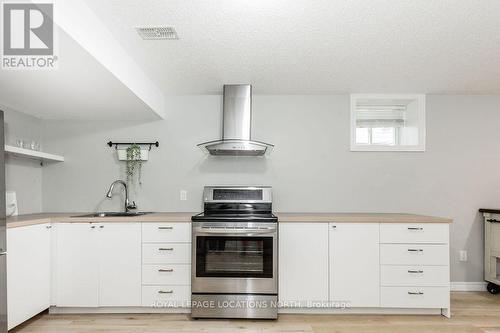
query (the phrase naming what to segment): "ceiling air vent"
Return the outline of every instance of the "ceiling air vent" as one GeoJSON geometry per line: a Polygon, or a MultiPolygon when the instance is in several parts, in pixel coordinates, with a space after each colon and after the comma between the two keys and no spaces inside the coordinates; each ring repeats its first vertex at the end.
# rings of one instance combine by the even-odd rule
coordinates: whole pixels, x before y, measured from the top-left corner
{"type": "Polygon", "coordinates": [[[135,28],[138,33],[142,39],[147,40],[174,40],[178,39],[177,33],[174,27],[164,26],[149,26],[147,27],[137,27],[135,28]]]}

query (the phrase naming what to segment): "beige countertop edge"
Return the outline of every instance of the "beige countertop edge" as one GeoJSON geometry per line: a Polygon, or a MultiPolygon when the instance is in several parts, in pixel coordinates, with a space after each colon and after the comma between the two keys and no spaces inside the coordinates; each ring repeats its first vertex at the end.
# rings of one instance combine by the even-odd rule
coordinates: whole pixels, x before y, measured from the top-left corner
{"type": "Polygon", "coordinates": [[[439,217],[412,214],[394,213],[277,213],[279,221],[288,223],[295,222],[320,222],[343,223],[452,223],[452,219],[439,217]]]}
{"type": "MultiPolygon", "coordinates": [[[[297,223],[302,222],[306,223],[317,222],[326,223],[330,222],[335,223],[452,223],[452,219],[446,218],[409,214],[379,213],[277,213],[280,223],[297,223]]],[[[7,228],[12,228],[49,223],[96,223],[131,222],[148,222],[152,223],[167,222],[191,222],[191,216],[196,213],[156,213],[134,217],[79,218],[71,217],[82,213],[47,213],[22,215],[7,218],[7,228]]]]}

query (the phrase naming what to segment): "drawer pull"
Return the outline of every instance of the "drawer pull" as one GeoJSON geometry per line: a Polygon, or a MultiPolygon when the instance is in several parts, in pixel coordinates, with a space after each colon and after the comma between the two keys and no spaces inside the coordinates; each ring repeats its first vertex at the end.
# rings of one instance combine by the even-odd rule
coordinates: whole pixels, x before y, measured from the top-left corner
{"type": "Polygon", "coordinates": [[[53,227],[51,226],[46,226],[46,229],[51,229],[53,227]]]}
{"type": "Polygon", "coordinates": [[[96,226],[92,226],[89,228],[94,229],[96,228],[96,226]]]}
{"type": "Polygon", "coordinates": [[[161,226],[157,228],[160,230],[171,230],[174,228],[171,226],[161,226]]]}
{"type": "Polygon", "coordinates": [[[408,291],[408,295],[424,295],[424,293],[422,292],[414,292],[408,291]]]}
{"type": "Polygon", "coordinates": [[[487,222],[494,223],[500,223],[500,221],[495,219],[488,219],[487,222]]]}
{"type": "Polygon", "coordinates": [[[157,292],[160,294],[173,294],[173,290],[171,290],[165,291],[161,290],[157,292]]]}
{"type": "Polygon", "coordinates": [[[173,248],[160,248],[157,250],[162,251],[172,251],[175,249],[173,248]]]}
{"type": "Polygon", "coordinates": [[[425,229],[421,227],[408,227],[407,229],[411,231],[422,231],[425,229]]]}
{"type": "Polygon", "coordinates": [[[175,270],[171,269],[159,269],[158,272],[172,272],[175,270]]]}
{"type": "Polygon", "coordinates": [[[422,250],[424,249],[408,249],[408,252],[419,252],[419,253],[424,251],[422,250]]]}
{"type": "Polygon", "coordinates": [[[408,273],[417,274],[423,274],[423,270],[408,270],[408,273]]]}

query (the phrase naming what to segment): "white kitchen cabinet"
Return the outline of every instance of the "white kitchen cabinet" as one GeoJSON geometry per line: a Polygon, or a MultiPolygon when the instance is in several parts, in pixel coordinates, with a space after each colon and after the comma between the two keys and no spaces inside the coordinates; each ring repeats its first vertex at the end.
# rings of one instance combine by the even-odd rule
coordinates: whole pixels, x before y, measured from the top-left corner
{"type": "Polygon", "coordinates": [[[142,306],[146,307],[163,308],[173,308],[185,307],[191,298],[191,285],[184,286],[170,285],[166,286],[162,285],[154,285],[152,286],[142,286],[142,306]]]}
{"type": "Polygon", "coordinates": [[[57,280],[56,305],[60,307],[141,306],[141,223],[60,223],[57,229],[57,280]]]}
{"type": "Polygon", "coordinates": [[[421,265],[381,265],[381,286],[422,286],[447,287],[450,285],[449,278],[449,266],[421,265]]]}
{"type": "Polygon", "coordinates": [[[450,291],[449,287],[381,287],[381,306],[388,308],[449,308],[449,297],[450,291]]]}
{"type": "Polygon", "coordinates": [[[141,223],[105,223],[98,226],[99,250],[99,306],[140,306],[142,302],[141,297],[141,223]]]}
{"type": "Polygon", "coordinates": [[[163,243],[167,242],[180,243],[191,243],[191,223],[180,223],[176,222],[172,223],[163,223],[142,223],[142,241],[146,243],[163,243]]]}
{"type": "Polygon", "coordinates": [[[142,260],[143,264],[185,264],[191,262],[191,243],[143,243],[142,246],[142,260]]]}
{"type": "Polygon", "coordinates": [[[449,225],[441,223],[433,224],[400,224],[381,224],[380,231],[380,239],[381,289],[380,293],[381,301],[381,307],[392,308],[441,308],[443,315],[450,316],[449,252],[449,225]]]}
{"type": "Polygon", "coordinates": [[[99,267],[98,263],[99,255],[98,250],[97,225],[88,223],[59,223],[57,226],[56,283],[57,287],[56,296],[56,305],[62,307],[97,307],[99,303],[99,296],[98,292],[99,286],[99,267]]]}
{"type": "Polygon", "coordinates": [[[328,302],[328,223],[284,223],[279,225],[279,297],[283,307],[308,307],[313,306],[312,302],[328,302]]]}
{"type": "Polygon", "coordinates": [[[142,285],[185,285],[189,286],[191,283],[191,265],[187,264],[178,265],[178,264],[170,265],[172,264],[165,264],[161,265],[143,265],[142,270],[142,285]]]}
{"type": "Polygon", "coordinates": [[[448,266],[449,258],[449,248],[447,244],[380,244],[380,262],[384,265],[441,265],[448,266]]]}
{"type": "Polygon", "coordinates": [[[330,253],[329,257],[330,261],[330,302],[347,302],[353,307],[378,307],[380,303],[379,295],[380,287],[379,240],[379,224],[375,223],[330,223],[329,228],[330,253]]]}
{"type": "Polygon", "coordinates": [[[7,234],[7,247],[8,251],[7,260],[7,289],[8,311],[8,325],[10,329],[18,325],[44,310],[50,307],[50,278],[51,268],[50,255],[51,227],[50,223],[30,226],[8,229],[7,234]]]}
{"type": "Polygon", "coordinates": [[[420,243],[447,244],[449,241],[449,228],[447,224],[436,224],[422,223],[418,224],[398,223],[393,223],[389,224],[380,224],[380,243],[406,243],[415,244],[420,243]]]}

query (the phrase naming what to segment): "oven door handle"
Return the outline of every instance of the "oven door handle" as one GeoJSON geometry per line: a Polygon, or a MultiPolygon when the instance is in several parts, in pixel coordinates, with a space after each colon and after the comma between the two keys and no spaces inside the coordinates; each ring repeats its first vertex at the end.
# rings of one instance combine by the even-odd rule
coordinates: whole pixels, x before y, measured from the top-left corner
{"type": "Polygon", "coordinates": [[[254,229],[229,229],[223,228],[203,227],[197,227],[194,231],[198,234],[217,234],[221,235],[240,234],[248,235],[261,234],[273,234],[276,232],[276,228],[254,229]]]}

